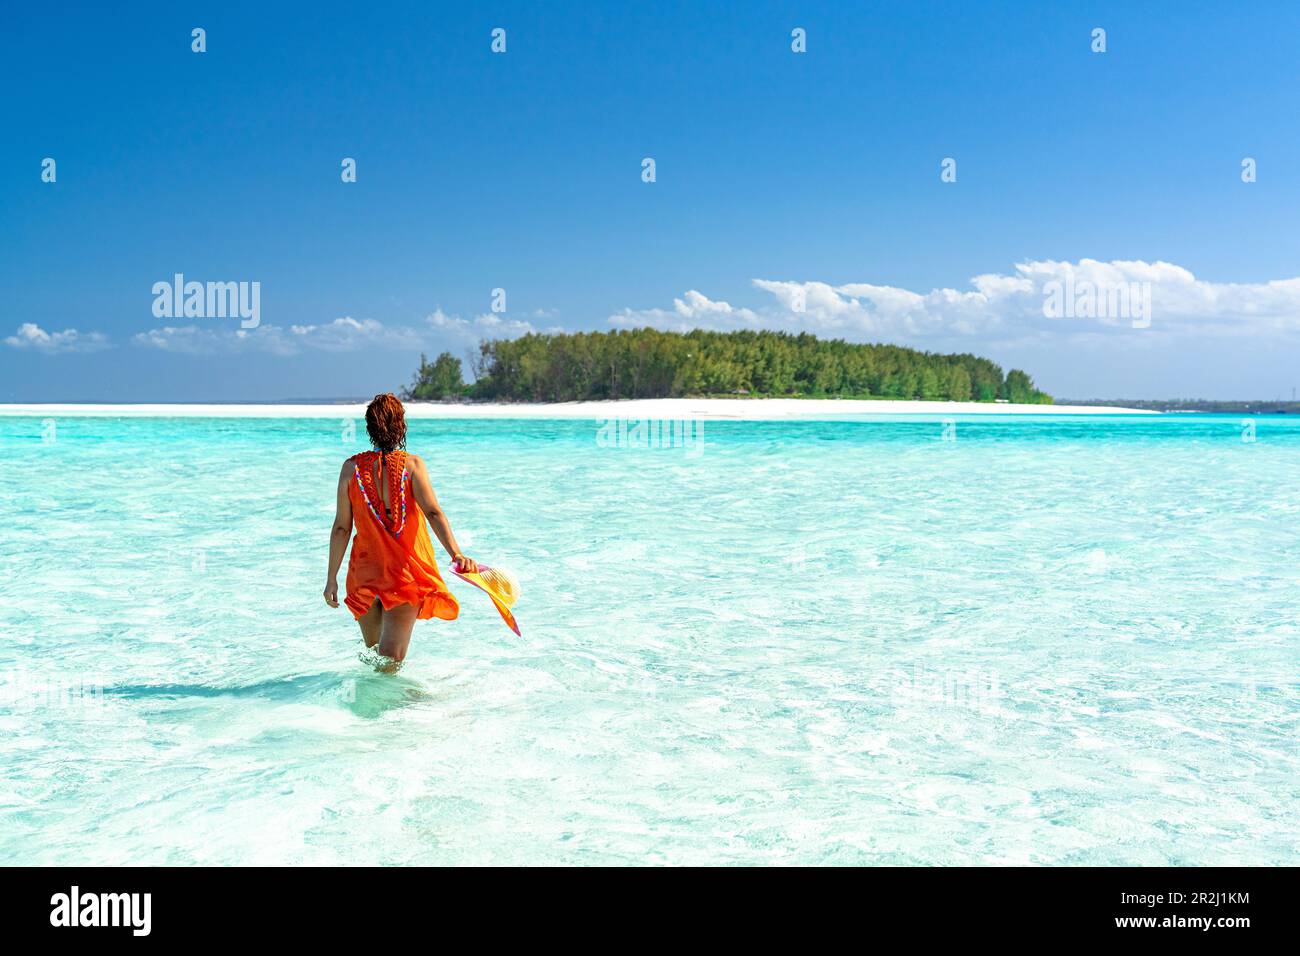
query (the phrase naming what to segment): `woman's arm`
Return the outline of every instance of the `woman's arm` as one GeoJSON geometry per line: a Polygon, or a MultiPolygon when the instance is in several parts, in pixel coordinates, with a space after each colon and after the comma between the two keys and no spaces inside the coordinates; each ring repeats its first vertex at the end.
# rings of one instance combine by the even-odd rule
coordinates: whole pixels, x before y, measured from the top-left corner
{"type": "Polygon", "coordinates": [[[415,499],[437,537],[452,559],[453,567],[463,573],[472,573],[478,570],[476,562],[464,556],[457,543],[449,522],[445,514],[440,507],[430,481],[424,462],[417,456],[410,456],[409,462],[415,499]]]}
{"type": "Polygon", "coordinates": [[[328,573],[324,594],[325,601],[331,607],[338,608],[338,591],[337,574],[343,559],[353,525],[353,517],[349,494],[349,484],[354,474],[355,464],[350,458],[343,466],[336,490],[336,512],[330,536],[328,573]]]}

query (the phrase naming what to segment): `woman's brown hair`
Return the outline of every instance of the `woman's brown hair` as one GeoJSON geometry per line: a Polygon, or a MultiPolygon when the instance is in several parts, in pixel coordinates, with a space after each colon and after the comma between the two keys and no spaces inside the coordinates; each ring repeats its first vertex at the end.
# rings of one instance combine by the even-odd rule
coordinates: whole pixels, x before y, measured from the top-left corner
{"type": "Polygon", "coordinates": [[[366,411],[366,426],[372,444],[378,451],[387,452],[405,448],[406,430],[404,407],[399,399],[390,392],[374,396],[366,411]]]}

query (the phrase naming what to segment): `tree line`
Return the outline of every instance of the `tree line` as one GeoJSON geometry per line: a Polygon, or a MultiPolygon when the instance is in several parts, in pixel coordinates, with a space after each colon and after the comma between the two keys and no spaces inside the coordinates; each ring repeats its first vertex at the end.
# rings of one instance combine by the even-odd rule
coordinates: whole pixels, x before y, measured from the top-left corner
{"type": "Polygon", "coordinates": [[[1037,389],[1029,375],[1015,368],[1005,374],[996,362],[969,354],[941,354],[882,344],[859,344],[775,331],[669,332],[646,328],[631,330],[526,335],[520,338],[484,340],[471,360],[474,382],[465,384],[461,361],[445,351],[430,364],[423,354],[415,378],[404,394],[407,399],[440,400],[455,398],[490,401],[543,402],[705,396],[886,398],[991,402],[1000,399],[1021,403],[1052,403],[1052,397],[1037,389]]]}

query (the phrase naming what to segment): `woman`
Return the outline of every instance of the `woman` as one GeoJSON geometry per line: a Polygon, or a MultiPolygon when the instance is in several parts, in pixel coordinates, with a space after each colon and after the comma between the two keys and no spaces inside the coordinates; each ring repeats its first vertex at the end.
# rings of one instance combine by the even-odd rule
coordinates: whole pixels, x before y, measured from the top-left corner
{"type": "Polygon", "coordinates": [[[406,428],[403,404],[392,394],[380,394],[373,399],[366,411],[366,428],[375,451],[361,453],[345,461],[338,481],[336,513],[330,539],[328,576],[323,598],[330,607],[339,607],[337,575],[354,521],[357,527],[348,570],[345,602],[359,623],[365,645],[389,659],[394,667],[405,659],[415,620],[436,617],[452,621],[460,608],[439,573],[422,513],[451,557],[453,569],[469,574],[478,570],[476,563],[462,554],[447,519],[440,508],[422,458],[405,453],[406,428]]]}

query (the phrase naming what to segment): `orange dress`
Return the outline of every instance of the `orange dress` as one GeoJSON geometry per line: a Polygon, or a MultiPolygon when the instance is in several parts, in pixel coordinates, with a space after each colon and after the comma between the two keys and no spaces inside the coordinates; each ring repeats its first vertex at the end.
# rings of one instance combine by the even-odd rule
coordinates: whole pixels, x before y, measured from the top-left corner
{"type": "Polygon", "coordinates": [[[415,503],[404,451],[384,453],[384,471],[387,479],[389,507],[385,515],[384,500],[376,485],[375,474],[379,452],[365,452],[354,456],[355,472],[348,489],[356,528],[347,574],[345,603],[357,619],[363,616],[378,598],[385,610],[405,603],[417,606],[419,619],[438,618],[452,620],[458,616],[459,606],[439,573],[424,516],[415,503]]]}

